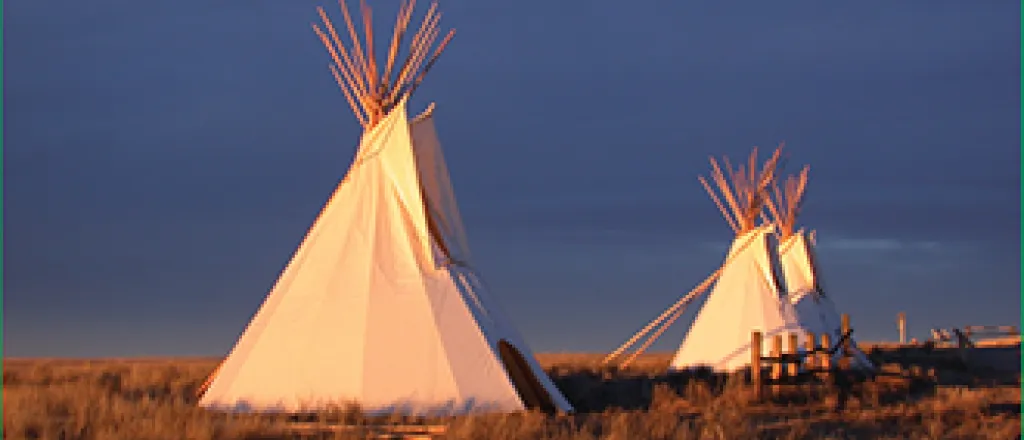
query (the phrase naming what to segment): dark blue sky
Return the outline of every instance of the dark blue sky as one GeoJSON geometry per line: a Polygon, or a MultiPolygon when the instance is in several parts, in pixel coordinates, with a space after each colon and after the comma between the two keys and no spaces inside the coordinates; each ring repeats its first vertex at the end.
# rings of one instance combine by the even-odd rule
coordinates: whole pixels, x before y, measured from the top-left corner
{"type": "MultiPolygon", "coordinates": [[[[821,268],[837,305],[850,314],[861,339],[893,339],[895,313],[906,310],[912,335],[924,337],[929,327],[1013,323],[1020,320],[1020,73],[1019,2],[918,0],[735,2],[685,1],[584,2],[443,1],[443,24],[459,32],[413,101],[413,112],[436,100],[437,120],[474,252],[494,295],[537,351],[609,351],[718,266],[732,233],[695,178],[708,172],[707,155],[741,157],[757,144],[765,151],[785,140],[793,164],[811,163],[811,180],[803,222],[819,230],[821,268]]],[[[5,5],[4,90],[4,344],[8,356],[221,355],[233,344],[347,167],[361,132],[327,68],[328,56],[309,26],[321,4],[340,22],[338,5],[328,1],[151,1],[99,0],[57,4],[18,2],[5,5]]],[[[397,1],[373,1],[378,29],[390,29],[397,1]]],[[[685,327],[677,325],[656,348],[674,349],[685,327]]]]}

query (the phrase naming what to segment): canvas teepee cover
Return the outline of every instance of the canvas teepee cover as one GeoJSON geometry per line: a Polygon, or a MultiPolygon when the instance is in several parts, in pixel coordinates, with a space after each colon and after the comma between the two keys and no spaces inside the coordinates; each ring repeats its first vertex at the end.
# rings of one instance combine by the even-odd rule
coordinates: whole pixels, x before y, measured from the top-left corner
{"type": "Polygon", "coordinates": [[[749,365],[751,332],[759,329],[767,338],[779,333],[796,332],[804,337],[791,305],[780,294],[781,287],[780,271],[772,240],[773,225],[756,226],[781,150],[777,150],[758,173],[755,148],[746,167],[741,165],[735,172],[726,158],[725,165],[731,176],[732,185],[712,157],[711,162],[713,169],[712,176],[725,201],[721,200],[704,179],[700,180],[736,234],[720,272],[718,280],[692,324],[670,364],[670,370],[681,370],[698,367],[709,367],[718,371],[732,371],[749,365]]]}
{"type": "MultiPolygon", "coordinates": [[[[789,301],[793,305],[802,326],[817,335],[829,334],[833,342],[837,342],[842,335],[840,315],[830,297],[824,293],[819,279],[817,260],[811,241],[803,229],[795,230],[796,219],[802,204],[808,180],[809,167],[805,166],[797,176],[788,176],[781,189],[778,185],[773,185],[772,196],[765,201],[774,222],[778,227],[778,252],[783,272],[789,301]]],[[[855,339],[851,339],[853,366],[873,368],[873,364],[856,345],[855,339]]],[[[837,351],[836,358],[841,357],[842,353],[837,351]]]]}
{"type": "Polygon", "coordinates": [[[369,8],[364,5],[365,53],[357,37],[344,2],[342,8],[354,44],[345,47],[321,8],[326,31],[314,26],[334,59],[331,69],[365,130],[353,164],[322,210],[264,302],[226,359],[210,378],[200,400],[200,406],[236,410],[312,410],[331,404],[357,403],[368,413],[447,414],[487,411],[507,412],[531,408],[570,411],[571,406],[542,370],[527,345],[490,300],[475,273],[430,110],[410,122],[406,110],[407,98],[452,36],[450,31],[423,70],[419,70],[438,34],[436,4],[430,8],[402,66],[394,66],[396,51],[411,17],[413,3],[402,5],[382,76],[374,62],[369,8]]]}

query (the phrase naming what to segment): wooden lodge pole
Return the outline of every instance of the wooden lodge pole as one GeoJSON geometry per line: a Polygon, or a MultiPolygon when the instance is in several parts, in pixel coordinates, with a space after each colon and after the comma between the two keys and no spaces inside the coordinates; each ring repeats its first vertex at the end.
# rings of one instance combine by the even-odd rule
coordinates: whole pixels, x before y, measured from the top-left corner
{"type": "Polygon", "coordinates": [[[752,331],[751,336],[751,379],[754,389],[755,399],[760,402],[763,398],[763,391],[764,387],[762,373],[761,359],[762,355],[763,337],[761,332],[757,331],[752,331]]]}
{"type": "Polygon", "coordinates": [[[899,344],[906,344],[906,317],[904,312],[899,312],[897,317],[897,321],[899,334],[899,344]]]}

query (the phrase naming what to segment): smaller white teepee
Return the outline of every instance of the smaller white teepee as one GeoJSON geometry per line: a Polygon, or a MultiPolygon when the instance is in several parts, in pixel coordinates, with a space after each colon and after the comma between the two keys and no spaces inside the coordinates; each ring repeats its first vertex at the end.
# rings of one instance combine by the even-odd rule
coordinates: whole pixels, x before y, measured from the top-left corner
{"type": "MultiPolygon", "coordinates": [[[[829,334],[833,342],[837,342],[842,337],[841,318],[830,298],[823,292],[818,275],[817,257],[803,229],[795,230],[796,218],[802,204],[808,180],[809,167],[805,166],[797,176],[788,176],[781,190],[777,184],[773,186],[773,195],[765,201],[773,221],[778,227],[779,244],[778,251],[783,271],[788,299],[796,311],[801,326],[817,335],[829,334]]],[[[855,340],[851,338],[853,366],[872,369],[873,365],[867,357],[856,345],[855,340]]],[[[842,357],[842,353],[837,351],[836,358],[842,357]]]]}
{"type": "MultiPolygon", "coordinates": [[[[720,270],[719,279],[691,326],[670,365],[670,370],[680,370],[698,367],[709,367],[718,371],[730,371],[748,366],[750,361],[750,336],[752,331],[759,330],[769,337],[776,334],[793,332],[805,339],[805,333],[800,327],[793,307],[782,296],[779,263],[772,240],[773,225],[756,226],[767,193],[766,189],[773,179],[781,149],[777,150],[758,173],[755,148],[745,169],[742,165],[735,171],[725,159],[732,185],[712,157],[711,162],[713,169],[712,176],[726,203],[722,202],[703,177],[699,179],[737,235],[720,270]]],[[[768,356],[768,346],[763,353],[768,356]]]]}

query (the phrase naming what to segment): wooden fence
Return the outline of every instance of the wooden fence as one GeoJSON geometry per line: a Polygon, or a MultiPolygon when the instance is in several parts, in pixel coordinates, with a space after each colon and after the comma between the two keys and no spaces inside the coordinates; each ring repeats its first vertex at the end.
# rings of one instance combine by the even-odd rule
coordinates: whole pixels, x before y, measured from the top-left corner
{"type": "Polygon", "coordinates": [[[763,356],[764,337],[761,331],[752,331],[751,336],[751,381],[755,391],[755,396],[759,400],[764,398],[767,385],[771,385],[771,393],[776,394],[782,385],[802,383],[813,377],[819,377],[834,373],[836,369],[843,370],[850,368],[852,360],[852,332],[848,315],[842,314],[841,338],[833,344],[831,335],[827,334],[816,335],[812,332],[807,332],[803,347],[799,347],[799,333],[791,332],[786,335],[777,334],[772,337],[769,356],[763,356]],[[835,359],[837,352],[843,353],[836,364],[835,359]],[[766,366],[770,367],[767,378],[764,370],[766,366]],[[789,342],[784,346],[784,339],[789,342]]]}

